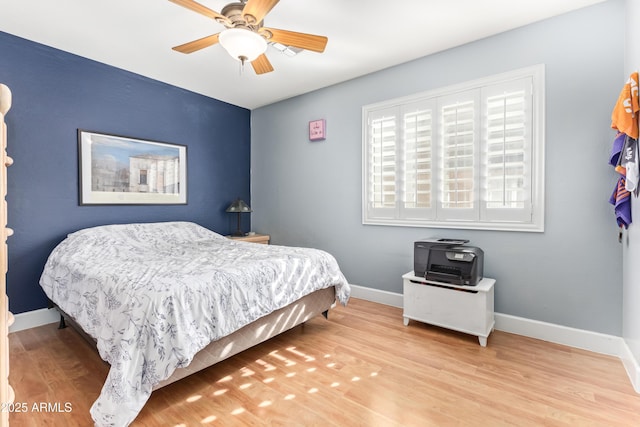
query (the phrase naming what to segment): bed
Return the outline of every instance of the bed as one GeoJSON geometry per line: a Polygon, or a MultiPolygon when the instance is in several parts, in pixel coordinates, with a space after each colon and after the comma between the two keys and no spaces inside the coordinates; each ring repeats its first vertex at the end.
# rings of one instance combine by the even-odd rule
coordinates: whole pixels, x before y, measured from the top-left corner
{"type": "Polygon", "coordinates": [[[166,222],[98,226],[71,233],[50,254],[39,282],[47,296],[70,320],[95,341],[100,356],[111,366],[100,395],[91,408],[91,414],[97,426],[126,426],[133,421],[154,390],[220,361],[328,310],[337,301],[346,305],[351,290],[334,257],[322,250],[259,244],[232,240],[191,222],[166,222]]]}

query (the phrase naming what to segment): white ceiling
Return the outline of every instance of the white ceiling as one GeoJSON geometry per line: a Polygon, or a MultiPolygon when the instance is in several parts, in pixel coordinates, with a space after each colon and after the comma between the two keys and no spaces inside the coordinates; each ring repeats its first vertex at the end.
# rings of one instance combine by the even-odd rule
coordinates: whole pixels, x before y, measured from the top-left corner
{"type": "MultiPolygon", "coordinates": [[[[553,16],[605,1],[601,0],[368,0],[281,0],[265,18],[265,26],[327,36],[329,40],[324,54],[304,51],[294,57],[289,57],[269,46],[266,54],[276,71],[256,76],[250,65],[240,74],[240,63],[231,58],[218,44],[188,55],[172,51],[171,47],[221,31],[224,27],[211,19],[164,0],[0,0],[0,30],[24,38],[158,80],[236,105],[252,109],[369,73],[553,16]]],[[[232,0],[200,0],[202,4],[218,12],[232,0]]]]}

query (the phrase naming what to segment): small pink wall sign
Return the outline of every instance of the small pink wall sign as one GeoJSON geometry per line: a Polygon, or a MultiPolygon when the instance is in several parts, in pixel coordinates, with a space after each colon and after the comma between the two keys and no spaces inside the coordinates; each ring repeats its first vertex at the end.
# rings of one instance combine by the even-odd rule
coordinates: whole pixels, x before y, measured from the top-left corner
{"type": "Polygon", "coordinates": [[[326,123],[325,119],[314,120],[309,122],[309,141],[318,141],[326,139],[326,123]]]}

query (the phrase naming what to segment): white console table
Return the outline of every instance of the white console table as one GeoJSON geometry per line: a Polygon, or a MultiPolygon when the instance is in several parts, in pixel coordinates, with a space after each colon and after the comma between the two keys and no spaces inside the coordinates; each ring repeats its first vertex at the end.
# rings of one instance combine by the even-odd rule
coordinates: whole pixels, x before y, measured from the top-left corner
{"type": "Polygon", "coordinates": [[[408,325],[410,319],[478,336],[480,345],[484,347],[487,345],[487,338],[494,327],[494,289],[495,279],[484,278],[475,286],[461,286],[427,280],[416,276],[413,271],[403,275],[403,316],[404,326],[408,325]]]}

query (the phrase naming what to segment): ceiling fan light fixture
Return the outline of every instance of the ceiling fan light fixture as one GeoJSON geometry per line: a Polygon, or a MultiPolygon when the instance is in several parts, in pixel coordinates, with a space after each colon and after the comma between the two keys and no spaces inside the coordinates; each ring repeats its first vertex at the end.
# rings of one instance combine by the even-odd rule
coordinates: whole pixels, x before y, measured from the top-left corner
{"type": "Polygon", "coordinates": [[[219,35],[219,42],[226,51],[235,59],[244,63],[245,61],[252,62],[267,50],[267,42],[262,36],[250,30],[239,28],[233,28],[222,31],[219,35]]]}

